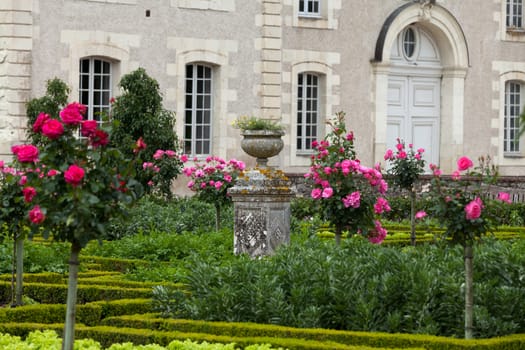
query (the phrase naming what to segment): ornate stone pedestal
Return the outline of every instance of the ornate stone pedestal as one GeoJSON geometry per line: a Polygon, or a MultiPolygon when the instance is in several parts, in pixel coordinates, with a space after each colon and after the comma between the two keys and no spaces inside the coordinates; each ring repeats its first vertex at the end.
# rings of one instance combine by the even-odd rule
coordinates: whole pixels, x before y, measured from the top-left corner
{"type": "Polygon", "coordinates": [[[248,253],[252,258],[272,254],[280,244],[289,243],[290,235],[290,201],[294,195],[288,180],[281,171],[268,168],[255,168],[246,171],[238,178],[234,187],[230,188],[229,192],[234,203],[234,254],[248,253]]]}

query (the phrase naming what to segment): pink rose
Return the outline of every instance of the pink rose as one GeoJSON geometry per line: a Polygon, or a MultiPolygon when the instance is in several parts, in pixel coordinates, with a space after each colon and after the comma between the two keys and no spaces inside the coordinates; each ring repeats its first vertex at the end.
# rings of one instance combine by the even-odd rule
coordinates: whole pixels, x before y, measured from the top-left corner
{"type": "Polygon", "coordinates": [[[345,207],[346,208],[350,207],[354,208],[358,208],[360,205],[360,192],[356,191],[352,193],[343,198],[342,200],[345,207]]]}
{"type": "Polygon", "coordinates": [[[397,156],[398,159],[406,159],[407,157],[407,153],[404,151],[400,151],[397,156]]]}
{"type": "Polygon", "coordinates": [[[87,137],[89,137],[93,135],[98,127],[98,124],[96,120],[86,120],[81,123],[80,131],[82,136],[87,137]]]}
{"type": "Polygon", "coordinates": [[[391,209],[388,202],[385,198],[381,197],[378,197],[375,204],[374,205],[374,212],[377,214],[381,214],[385,211],[389,212],[391,209]]]}
{"type": "Polygon", "coordinates": [[[185,154],[181,155],[180,158],[181,162],[182,162],[184,163],[188,161],[188,156],[185,154]]]}
{"type": "Polygon", "coordinates": [[[33,132],[38,133],[42,130],[43,123],[44,124],[50,117],[48,114],[44,113],[40,113],[35,121],[35,122],[33,125],[33,132]]]}
{"type": "Polygon", "coordinates": [[[74,187],[80,185],[84,177],[85,173],[84,169],[76,165],[70,165],[68,169],[64,172],[64,177],[66,182],[70,184],[74,187]]]}
{"type": "Polygon", "coordinates": [[[424,211],[418,211],[415,215],[415,219],[421,219],[427,216],[427,213],[424,211]]]}
{"type": "Polygon", "coordinates": [[[390,149],[388,149],[385,154],[384,156],[384,160],[392,160],[394,157],[393,151],[390,149]]]}
{"type": "Polygon", "coordinates": [[[511,203],[512,201],[510,199],[510,194],[506,192],[499,192],[498,195],[498,200],[499,200],[506,203],[511,203]]]}
{"type": "Polygon", "coordinates": [[[457,170],[453,172],[452,175],[452,179],[456,181],[460,180],[461,176],[459,170],[457,170]]]}
{"type": "Polygon", "coordinates": [[[24,201],[27,203],[31,202],[36,195],[37,193],[35,188],[28,186],[29,187],[25,187],[22,191],[24,196],[24,201]]]}
{"type": "Polygon", "coordinates": [[[40,224],[41,223],[45,220],[45,216],[41,209],[38,205],[36,205],[30,210],[29,215],[29,219],[32,223],[36,224],[40,224]]]}
{"type": "Polygon", "coordinates": [[[58,173],[58,171],[54,169],[52,169],[48,171],[47,176],[49,177],[53,177],[57,175],[58,173]]]}
{"type": "Polygon", "coordinates": [[[12,152],[16,155],[19,162],[24,163],[32,163],[37,161],[38,159],[39,151],[37,147],[33,145],[17,145],[12,147],[12,152]]]}
{"type": "Polygon", "coordinates": [[[322,194],[322,190],[318,188],[314,188],[311,192],[311,197],[314,199],[320,199],[322,194]]]}
{"type": "Polygon", "coordinates": [[[63,109],[61,110],[59,114],[64,124],[75,125],[80,124],[83,119],[83,115],[86,111],[86,106],[85,106],[75,102],[68,105],[63,109]]]}
{"type": "Polygon", "coordinates": [[[109,135],[105,131],[98,129],[94,131],[94,132],[90,137],[90,141],[91,145],[95,148],[101,146],[106,146],[109,142],[109,135]]]}
{"type": "Polygon", "coordinates": [[[173,158],[176,154],[176,152],[172,150],[166,150],[165,153],[168,157],[169,158],[173,158]]]}
{"type": "Polygon", "coordinates": [[[466,219],[469,220],[474,220],[480,217],[483,204],[480,198],[478,197],[472,201],[465,206],[466,219]]]}
{"type": "Polygon", "coordinates": [[[464,156],[462,157],[460,157],[457,162],[457,166],[459,171],[464,171],[468,169],[473,166],[473,162],[468,157],[464,156]]]}
{"type": "Polygon", "coordinates": [[[396,146],[397,150],[400,151],[404,149],[404,145],[402,143],[398,143],[396,146]]]}
{"type": "Polygon", "coordinates": [[[162,158],[165,153],[164,151],[159,149],[158,151],[157,149],[153,156],[154,159],[157,160],[162,158]]]}
{"type": "Polygon", "coordinates": [[[50,139],[54,140],[55,139],[59,138],[63,133],[64,132],[64,128],[61,122],[55,119],[48,119],[42,126],[41,130],[44,135],[50,139]]]}
{"type": "Polygon", "coordinates": [[[383,242],[387,235],[387,230],[382,227],[380,222],[377,220],[375,220],[375,228],[369,231],[368,235],[368,239],[370,243],[375,244],[380,244],[383,242]]]}
{"type": "Polygon", "coordinates": [[[323,189],[322,194],[322,198],[330,198],[333,194],[333,189],[331,187],[327,187],[323,189]]]}
{"type": "Polygon", "coordinates": [[[216,181],[214,185],[217,190],[219,190],[223,184],[221,181],[216,181]]]}

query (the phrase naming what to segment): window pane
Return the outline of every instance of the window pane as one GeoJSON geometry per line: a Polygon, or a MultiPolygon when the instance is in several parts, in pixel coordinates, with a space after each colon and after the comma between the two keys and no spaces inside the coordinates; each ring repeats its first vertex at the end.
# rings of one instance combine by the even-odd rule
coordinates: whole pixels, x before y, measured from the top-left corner
{"type": "Polygon", "coordinates": [[[99,60],[94,60],[94,73],[96,74],[100,74],[101,72],[101,61],[99,60]]]}

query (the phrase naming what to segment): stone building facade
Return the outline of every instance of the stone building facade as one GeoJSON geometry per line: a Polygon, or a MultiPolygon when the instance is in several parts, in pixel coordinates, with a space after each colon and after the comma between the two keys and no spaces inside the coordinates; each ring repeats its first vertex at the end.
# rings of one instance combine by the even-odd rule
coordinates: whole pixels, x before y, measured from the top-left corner
{"type": "Polygon", "coordinates": [[[286,128],[285,149],[269,163],[289,172],[301,173],[310,165],[311,141],[324,136],[326,121],[338,111],[345,111],[348,127],[355,132],[358,156],[367,166],[382,160],[385,150],[393,146],[397,137],[426,149],[427,161],[440,165],[445,172],[451,172],[459,156],[491,155],[503,175],[525,175],[525,136],[519,140],[515,135],[525,99],[525,33],[523,0],[115,0],[1,0],[0,8],[0,155],[7,159],[11,145],[24,141],[25,101],[44,94],[46,81],[58,76],[72,88],[70,100],[89,104],[90,118],[96,118],[97,111],[109,108],[109,98],[120,95],[118,83],[121,76],[141,66],[160,83],[166,108],[176,112],[176,133],[184,140],[186,152],[199,156],[210,154],[254,162],[240,151],[240,133],[230,125],[240,115],[254,115],[280,120],[286,128]]]}

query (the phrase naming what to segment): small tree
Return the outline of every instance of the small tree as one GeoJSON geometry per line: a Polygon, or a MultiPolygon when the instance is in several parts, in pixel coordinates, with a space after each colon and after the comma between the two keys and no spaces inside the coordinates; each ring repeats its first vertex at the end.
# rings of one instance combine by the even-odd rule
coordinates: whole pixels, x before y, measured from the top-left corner
{"type": "Polygon", "coordinates": [[[73,350],[76,301],[80,251],[90,240],[103,240],[111,218],[124,214],[126,205],[132,204],[142,193],[142,186],[134,178],[135,160],[127,158],[116,148],[108,146],[110,136],[109,129],[100,129],[95,121],[82,120],[86,107],[73,102],[59,112],[60,117],[40,113],[31,129],[42,136],[42,141],[39,147],[31,144],[13,146],[13,152],[19,163],[26,167],[27,184],[35,189],[36,194],[30,203],[32,207],[28,214],[29,220],[37,230],[42,227],[45,239],[51,234],[55,240],[71,242],[71,251],[69,263],[69,277],[63,350],[73,350]],[[83,138],[78,137],[79,131],[83,138]]]}
{"type": "MultiPolygon", "coordinates": [[[[126,146],[140,138],[149,146],[143,151],[142,158],[146,160],[151,160],[157,150],[172,150],[178,153],[180,148],[178,138],[174,132],[175,114],[163,108],[162,99],[157,81],[149,76],[142,67],[130,73],[123,76],[119,84],[123,91],[122,95],[116,98],[112,106],[111,117],[116,123],[112,136],[111,143],[125,155],[129,157],[133,156],[133,150],[126,146]]],[[[171,181],[181,173],[182,164],[177,156],[163,162],[160,172],[157,177],[156,186],[146,186],[151,179],[147,173],[140,173],[140,168],[136,169],[138,175],[137,178],[149,192],[156,189],[167,198],[171,198],[171,181]]]]}
{"type": "MultiPolygon", "coordinates": [[[[221,208],[231,203],[231,198],[228,193],[228,189],[233,187],[235,180],[245,168],[244,162],[233,159],[228,161],[216,156],[208,156],[204,162],[200,162],[195,158],[193,166],[185,167],[182,172],[191,179],[188,183],[188,188],[195,192],[198,199],[205,202],[213,204],[216,210],[216,223],[215,227],[217,231],[220,229],[221,215],[221,208]]],[[[188,159],[184,157],[183,160],[185,161],[188,159]]]]}
{"type": "Polygon", "coordinates": [[[383,197],[388,187],[381,174],[379,166],[369,168],[362,165],[357,157],[354,148],[354,136],[352,132],[347,133],[344,119],[345,115],[341,112],[337,114],[334,123],[328,123],[332,130],[321,142],[314,142],[313,146],[316,152],[312,157],[312,164],[309,171],[304,177],[311,179],[314,183],[311,197],[319,202],[321,216],[335,226],[336,243],[339,244],[343,230],[348,230],[350,234],[360,233],[374,243],[380,243],[385,237],[387,232],[381,225],[377,215],[390,210],[387,200],[383,197]]]}
{"type": "Polygon", "coordinates": [[[384,157],[385,160],[391,163],[391,167],[387,169],[388,174],[392,175],[394,183],[400,188],[409,191],[410,195],[411,213],[411,243],[414,247],[416,243],[415,224],[416,215],[415,211],[416,193],[415,184],[424,170],[425,162],[422,157],[425,150],[421,148],[416,151],[415,152],[412,144],[408,144],[408,149],[405,148],[405,143],[398,138],[396,147],[397,151],[395,152],[389,148],[384,157]]]}
{"type": "Polygon", "coordinates": [[[23,263],[24,247],[25,229],[27,222],[27,203],[31,201],[35,194],[34,188],[26,186],[26,177],[21,171],[17,169],[16,164],[5,165],[3,161],[0,161],[0,228],[7,231],[7,235],[13,239],[12,289],[11,304],[14,306],[19,306],[23,304],[22,298],[23,288],[23,263]]]}
{"type": "Polygon", "coordinates": [[[473,338],[473,244],[494,228],[499,219],[492,214],[498,211],[488,207],[501,205],[499,203],[509,202],[509,194],[500,192],[498,196],[499,201],[491,200],[489,196],[489,186],[497,180],[497,169],[490,164],[490,158],[480,157],[478,167],[474,168],[473,162],[467,157],[460,157],[457,162],[457,170],[452,173],[451,182],[443,182],[441,170],[431,163],[430,167],[434,175],[431,184],[429,195],[435,204],[430,209],[431,213],[445,229],[444,237],[453,243],[462,244],[464,251],[465,281],[465,339],[473,338]]]}

